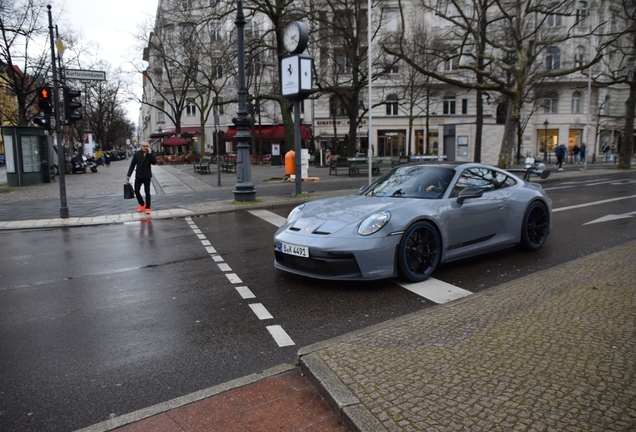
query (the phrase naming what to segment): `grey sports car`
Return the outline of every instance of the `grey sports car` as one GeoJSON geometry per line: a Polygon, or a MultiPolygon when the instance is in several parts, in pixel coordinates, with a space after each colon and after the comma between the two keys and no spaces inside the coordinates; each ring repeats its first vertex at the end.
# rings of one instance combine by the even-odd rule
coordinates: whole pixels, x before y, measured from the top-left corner
{"type": "Polygon", "coordinates": [[[518,245],[533,252],[543,246],[551,229],[551,200],[538,184],[528,182],[504,170],[478,163],[445,164],[412,164],[395,167],[355,195],[318,200],[300,205],[291,211],[285,223],[275,233],[275,267],[281,270],[313,278],[341,280],[368,280],[400,276],[410,281],[422,281],[429,277],[439,264],[518,245]]]}

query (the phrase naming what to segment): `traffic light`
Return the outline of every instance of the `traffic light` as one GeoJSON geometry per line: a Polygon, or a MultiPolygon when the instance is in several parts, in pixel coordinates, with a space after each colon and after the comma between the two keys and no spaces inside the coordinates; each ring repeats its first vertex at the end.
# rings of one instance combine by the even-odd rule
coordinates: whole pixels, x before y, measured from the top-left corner
{"type": "Polygon", "coordinates": [[[52,112],[53,102],[53,97],[52,91],[50,87],[39,87],[37,90],[38,100],[38,104],[40,111],[49,116],[52,112]]]}
{"type": "Polygon", "coordinates": [[[51,124],[51,116],[48,114],[44,114],[42,115],[34,118],[33,121],[35,124],[41,128],[45,129],[50,130],[52,129],[51,124]]]}
{"type": "Polygon", "coordinates": [[[71,89],[67,87],[63,87],[64,104],[65,116],[65,124],[69,125],[77,121],[81,120],[83,116],[81,112],[77,112],[82,106],[80,102],[73,99],[79,98],[81,96],[81,92],[79,90],[71,89]]]}

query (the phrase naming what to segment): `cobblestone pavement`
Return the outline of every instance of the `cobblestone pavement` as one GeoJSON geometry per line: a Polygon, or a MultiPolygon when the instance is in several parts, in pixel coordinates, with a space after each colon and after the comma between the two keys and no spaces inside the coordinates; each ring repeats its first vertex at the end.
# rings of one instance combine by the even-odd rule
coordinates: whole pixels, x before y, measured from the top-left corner
{"type": "Polygon", "coordinates": [[[342,337],[303,348],[300,352],[301,367],[352,430],[385,431],[636,431],[636,248],[636,241],[612,249],[595,254],[505,284],[458,301],[428,309],[342,337]]]}

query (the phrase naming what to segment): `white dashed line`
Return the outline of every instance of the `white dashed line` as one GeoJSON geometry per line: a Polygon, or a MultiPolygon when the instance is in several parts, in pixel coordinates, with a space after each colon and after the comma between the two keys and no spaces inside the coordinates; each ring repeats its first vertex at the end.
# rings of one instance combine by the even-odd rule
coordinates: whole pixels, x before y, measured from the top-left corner
{"type": "Polygon", "coordinates": [[[428,278],[427,280],[417,283],[405,283],[396,281],[397,284],[410,291],[420,296],[439,304],[445,303],[453,300],[467,296],[473,293],[442,281],[432,278],[428,278]]]}
{"type": "MultiPolygon", "coordinates": [[[[188,217],[186,219],[188,223],[214,261],[232,284],[244,283],[235,273],[226,273],[232,271],[231,267],[225,263],[223,259],[217,252],[205,236],[188,217]]],[[[294,346],[295,344],[289,336],[280,325],[275,325],[266,327],[279,347],[294,346]]],[[[282,225],[286,219],[271,212],[264,210],[249,211],[254,215],[276,226],[282,225]]],[[[261,303],[248,304],[259,320],[273,319],[273,317],[261,303]]],[[[247,286],[238,286],[236,290],[243,299],[257,298],[247,286]]]]}
{"type": "Polygon", "coordinates": [[[288,346],[292,346],[296,344],[293,341],[280,325],[274,325],[272,326],[266,326],[267,329],[273,337],[277,344],[281,347],[288,346]]]}
{"type": "Polygon", "coordinates": [[[232,271],[231,267],[228,264],[224,263],[219,263],[218,266],[221,271],[226,272],[232,271]]]}
{"type": "Polygon", "coordinates": [[[243,299],[256,298],[256,297],[247,286],[238,286],[240,287],[236,287],[236,289],[243,299]]]}
{"type": "Polygon", "coordinates": [[[236,274],[232,273],[225,273],[226,276],[230,282],[234,284],[241,283],[242,283],[242,281],[236,274]]]}
{"type": "Polygon", "coordinates": [[[261,303],[257,303],[255,304],[249,304],[249,306],[256,315],[257,316],[259,320],[273,319],[273,317],[261,303]]]}

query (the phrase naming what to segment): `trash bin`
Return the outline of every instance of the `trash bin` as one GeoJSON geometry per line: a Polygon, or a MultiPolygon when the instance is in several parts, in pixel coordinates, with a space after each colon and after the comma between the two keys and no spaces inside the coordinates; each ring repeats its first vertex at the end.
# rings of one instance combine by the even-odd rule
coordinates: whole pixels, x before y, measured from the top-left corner
{"type": "Polygon", "coordinates": [[[285,175],[294,175],[295,173],[295,151],[291,150],[285,154],[285,175]]]}

